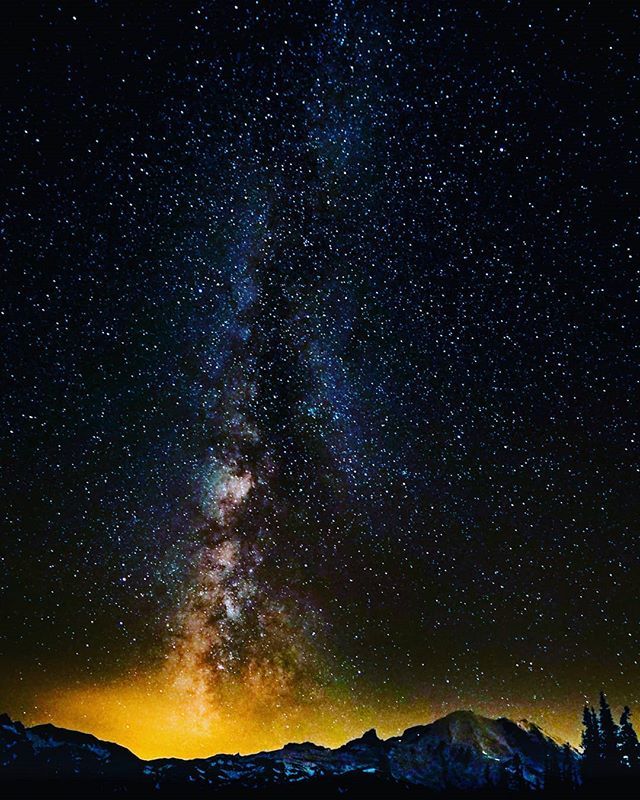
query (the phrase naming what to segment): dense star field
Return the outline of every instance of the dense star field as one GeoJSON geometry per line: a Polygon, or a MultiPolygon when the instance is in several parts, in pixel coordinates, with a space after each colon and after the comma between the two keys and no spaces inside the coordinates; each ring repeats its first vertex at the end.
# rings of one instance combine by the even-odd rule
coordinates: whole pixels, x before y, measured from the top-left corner
{"type": "Polygon", "coordinates": [[[624,3],[212,2],[106,2],[31,2],[4,6],[2,177],[2,535],[0,539],[0,709],[31,723],[52,721],[119,741],[145,756],[245,752],[303,738],[334,745],[374,724],[387,735],[455,708],[530,718],[575,741],[582,702],[605,686],[613,703],[639,704],[637,275],[631,252],[637,137],[636,11],[624,3]]]}

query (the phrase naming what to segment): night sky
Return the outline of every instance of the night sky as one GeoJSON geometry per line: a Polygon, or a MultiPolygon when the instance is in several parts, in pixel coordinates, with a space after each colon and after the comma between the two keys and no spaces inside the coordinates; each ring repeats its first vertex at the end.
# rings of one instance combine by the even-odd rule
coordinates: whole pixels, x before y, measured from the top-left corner
{"type": "Polygon", "coordinates": [[[187,755],[275,747],[293,738],[337,744],[373,725],[388,734],[457,708],[534,720],[575,741],[582,703],[604,687],[614,704],[640,705],[638,525],[638,280],[632,253],[638,137],[637,12],[624,3],[246,2],[84,2],[4,4],[2,167],[2,530],[0,538],[0,708],[29,723],[50,721],[120,741],[143,755],[187,755]]]}

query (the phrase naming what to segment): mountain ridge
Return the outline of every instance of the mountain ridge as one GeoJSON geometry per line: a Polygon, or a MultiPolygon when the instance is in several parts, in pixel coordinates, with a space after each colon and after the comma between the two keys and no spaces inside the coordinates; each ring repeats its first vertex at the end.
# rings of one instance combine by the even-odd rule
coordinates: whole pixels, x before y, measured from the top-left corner
{"type": "MultiPolygon", "coordinates": [[[[288,790],[319,785],[334,787],[340,795],[362,782],[410,790],[478,790],[489,787],[541,786],[546,763],[550,757],[559,759],[562,745],[537,725],[526,720],[515,722],[506,717],[494,719],[463,710],[453,712],[430,723],[410,727],[401,734],[382,740],[374,728],[334,749],[310,742],[291,742],[278,749],[246,755],[224,753],[196,759],[163,758],[144,760],[117,743],[103,741],[92,735],[47,724],[26,727],[5,714],[0,715],[0,781],[31,782],[38,779],[62,782],[68,785],[87,783],[105,786],[112,795],[134,784],[151,792],[215,789],[219,791],[266,792],[279,788],[288,790]]],[[[577,764],[578,752],[571,748],[571,757],[577,764]]]]}

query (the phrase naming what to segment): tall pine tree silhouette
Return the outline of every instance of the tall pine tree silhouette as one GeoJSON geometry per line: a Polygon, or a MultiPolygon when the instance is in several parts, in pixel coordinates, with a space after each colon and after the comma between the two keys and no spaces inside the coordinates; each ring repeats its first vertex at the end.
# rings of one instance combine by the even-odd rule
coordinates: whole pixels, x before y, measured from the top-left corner
{"type": "Polygon", "coordinates": [[[631,712],[629,707],[625,706],[620,719],[620,725],[618,731],[618,736],[619,752],[622,766],[636,776],[640,770],[640,745],[631,721],[631,712]]]}
{"type": "Polygon", "coordinates": [[[599,775],[601,758],[600,737],[597,719],[595,711],[592,707],[585,705],[583,713],[583,724],[582,743],[583,753],[581,761],[581,766],[582,780],[584,784],[588,784],[599,775]]]}
{"type": "Polygon", "coordinates": [[[618,729],[613,719],[610,707],[607,701],[605,694],[601,690],[600,695],[600,707],[599,720],[600,742],[601,767],[603,775],[608,776],[613,776],[619,773],[620,769],[620,756],[618,750],[618,729]]]}

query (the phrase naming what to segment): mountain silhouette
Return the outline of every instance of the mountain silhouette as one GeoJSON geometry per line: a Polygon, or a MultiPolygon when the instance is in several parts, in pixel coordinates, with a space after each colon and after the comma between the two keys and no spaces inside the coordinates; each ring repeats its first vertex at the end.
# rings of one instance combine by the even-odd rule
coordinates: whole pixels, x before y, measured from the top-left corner
{"type": "Polygon", "coordinates": [[[0,784],[40,786],[46,797],[55,784],[65,787],[67,794],[87,792],[110,796],[173,795],[190,796],[215,792],[217,797],[276,796],[280,797],[347,796],[383,791],[387,795],[461,791],[500,790],[541,787],[546,759],[559,756],[562,744],[529,721],[515,722],[507,718],[492,719],[467,711],[457,711],[429,724],[408,728],[403,734],[383,740],[372,730],[334,750],[308,742],[288,744],[277,750],[243,756],[220,754],[211,757],[187,760],[166,758],[143,761],[125,748],[90,735],[46,724],[28,728],[4,715],[0,715],[0,784]]]}

